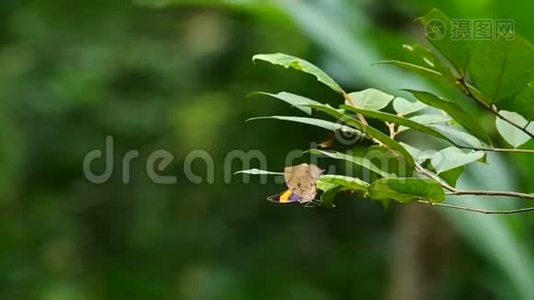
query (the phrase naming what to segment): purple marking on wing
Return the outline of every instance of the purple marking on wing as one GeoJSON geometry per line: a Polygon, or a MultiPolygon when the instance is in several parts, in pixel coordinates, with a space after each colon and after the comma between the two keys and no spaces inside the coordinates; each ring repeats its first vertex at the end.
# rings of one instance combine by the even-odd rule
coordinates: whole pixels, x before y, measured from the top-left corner
{"type": "Polygon", "coordinates": [[[289,201],[293,202],[298,201],[302,198],[298,195],[299,194],[294,193],[293,192],[289,198],[289,201]]]}

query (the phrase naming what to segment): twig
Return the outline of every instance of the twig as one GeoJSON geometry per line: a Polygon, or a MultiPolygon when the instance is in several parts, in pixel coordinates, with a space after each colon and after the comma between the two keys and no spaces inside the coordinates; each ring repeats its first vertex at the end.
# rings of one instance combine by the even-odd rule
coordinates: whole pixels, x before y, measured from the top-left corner
{"type": "Polygon", "coordinates": [[[532,138],[534,138],[534,133],[531,132],[527,130],[528,123],[527,122],[527,126],[521,126],[506,117],[502,116],[496,109],[491,107],[492,106],[487,104],[481,99],[480,99],[471,92],[470,88],[473,88],[467,84],[464,79],[465,78],[462,78],[457,81],[462,87],[462,90],[464,90],[465,94],[474,100],[491,113],[495,115],[504,121],[524,132],[532,138]]]}
{"type": "Polygon", "coordinates": [[[479,190],[466,190],[454,189],[456,190],[452,191],[451,195],[455,195],[459,196],[464,195],[469,195],[490,196],[503,196],[519,198],[526,199],[534,199],[534,194],[530,194],[518,192],[508,191],[501,191],[479,190]]]}
{"type": "Polygon", "coordinates": [[[487,210],[475,208],[461,206],[442,203],[433,203],[423,200],[418,200],[418,203],[435,206],[454,209],[467,211],[471,212],[475,212],[483,214],[511,214],[527,212],[534,211],[534,207],[523,208],[519,209],[507,210],[487,210]]]}
{"type": "Polygon", "coordinates": [[[449,191],[454,193],[456,190],[455,188],[451,186],[438,176],[428,170],[417,164],[415,164],[415,170],[419,173],[435,181],[440,184],[443,188],[449,191]]]}
{"type": "Polygon", "coordinates": [[[500,191],[478,190],[465,190],[457,189],[451,186],[442,179],[440,177],[419,165],[416,164],[415,168],[417,172],[428,177],[432,179],[441,185],[446,190],[450,191],[449,195],[472,195],[495,196],[506,196],[525,199],[534,199],[534,194],[530,194],[518,192],[508,191],[500,191]]]}
{"type": "Polygon", "coordinates": [[[534,149],[521,149],[503,148],[483,147],[475,147],[461,146],[457,145],[458,148],[474,150],[482,151],[495,152],[517,153],[534,153],[534,149]]]}
{"type": "Polygon", "coordinates": [[[395,127],[395,123],[389,122],[385,122],[385,123],[389,130],[389,134],[391,139],[395,139],[395,138],[397,134],[395,127]]]}

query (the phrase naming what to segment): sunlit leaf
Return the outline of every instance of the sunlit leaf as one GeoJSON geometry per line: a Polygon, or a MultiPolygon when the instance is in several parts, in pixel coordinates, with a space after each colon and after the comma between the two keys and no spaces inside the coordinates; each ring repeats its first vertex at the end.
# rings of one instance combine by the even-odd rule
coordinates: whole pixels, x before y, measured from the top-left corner
{"type": "Polygon", "coordinates": [[[436,151],[431,149],[425,150],[419,149],[417,148],[402,142],[400,142],[401,147],[402,146],[409,152],[416,162],[416,163],[420,164],[427,160],[431,158],[432,156],[436,151]]]}
{"type": "Polygon", "coordinates": [[[247,121],[261,120],[266,119],[274,119],[299,123],[311,125],[333,131],[340,130],[340,131],[355,134],[361,134],[359,130],[353,128],[348,126],[320,119],[303,117],[283,116],[268,116],[264,117],[257,117],[248,119],[247,121]]]}
{"type": "MultiPolygon", "coordinates": [[[[409,119],[420,124],[426,125],[443,124],[448,122],[452,119],[451,118],[440,114],[422,114],[424,115],[419,115],[411,117],[409,119]]],[[[404,126],[400,126],[397,131],[402,132],[409,129],[409,128],[404,126]]]]}
{"type": "Polygon", "coordinates": [[[449,147],[434,153],[431,159],[431,163],[434,169],[438,174],[444,172],[460,167],[481,159],[484,155],[484,151],[475,151],[465,152],[455,147],[449,147]]]}
{"type": "MultiPolygon", "coordinates": [[[[496,127],[501,136],[511,145],[516,148],[522,145],[530,140],[530,136],[518,128],[505,121],[498,117],[496,117],[495,121],[496,127]]],[[[534,124],[528,122],[525,118],[518,114],[514,112],[504,111],[502,110],[498,113],[507,119],[520,126],[530,132],[534,132],[534,124]]]]}
{"type": "Polygon", "coordinates": [[[441,114],[421,114],[423,115],[419,115],[411,117],[410,116],[410,120],[411,120],[418,123],[427,125],[438,124],[446,123],[450,121],[451,121],[451,117],[445,116],[441,114]]]}
{"type": "Polygon", "coordinates": [[[315,76],[319,82],[322,82],[333,90],[341,94],[345,94],[344,93],[343,89],[327,74],[322,70],[313,64],[303,59],[289,55],[281,53],[275,53],[271,54],[258,54],[253,56],[253,61],[258,60],[269,62],[269,63],[282,66],[286,68],[292,68],[296,70],[304,72],[315,76]]]}
{"type": "Polygon", "coordinates": [[[407,115],[421,110],[429,106],[419,101],[411,101],[407,99],[400,97],[396,97],[393,101],[393,107],[396,112],[401,115],[407,115]]]}
{"type": "Polygon", "coordinates": [[[323,194],[321,196],[321,205],[325,207],[334,207],[333,201],[336,194],[340,192],[349,190],[364,195],[369,185],[368,183],[354,177],[343,176],[339,175],[323,175],[318,179],[316,184],[318,189],[323,190],[323,194]]]}
{"type": "Polygon", "coordinates": [[[412,63],[396,60],[388,60],[384,61],[380,61],[375,64],[386,64],[394,66],[414,73],[425,77],[428,77],[435,80],[438,79],[442,79],[443,74],[436,70],[424,66],[418,65],[412,63]]]}
{"type": "Polygon", "coordinates": [[[322,175],[318,180],[318,182],[345,186],[351,190],[356,191],[366,191],[370,184],[358,178],[354,177],[345,176],[339,175],[322,175]]]}
{"type": "Polygon", "coordinates": [[[402,125],[408,127],[426,134],[431,135],[449,142],[454,143],[449,138],[435,130],[422,124],[413,121],[413,120],[391,114],[383,112],[377,111],[373,111],[350,106],[346,105],[341,105],[341,108],[357,113],[360,113],[365,116],[368,117],[382,120],[383,121],[394,123],[398,125],[402,125]]]}
{"type": "Polygon", "coordinates": [[[265,92],[254,92],[248,95],[250,96],[255,95],[264,95],[272,97],[283,101],[301,110],[310,116],[312,111],[311,108],[302,105],[309,104],[321,104],[314,100],[298,95],[286,92],[280,92],[276,94],[269,93],[265,92]]]}
{"type": "Polygon", "coordinates": [[[360,108],[371,110],[380,110],[388,105],[396,96],[391,95],[379,90],[373,88],[369,88],[358,92],[353,92],[348,95],[351,99],[354,106],[360,108]]]}
{"type": "Polygon", "coordinates": [[[256,168],[252,168],[254,169],[242,170],[238,171],[234,173],[234,175],[239,174],[243,174],[260,175],[283,175],[283,173],[278,172],[274,172],[270,171],[262,170],[256,168]]]}
{"type": "Polygon", "coordinates": [[[416,97],[420,101],[436,108],[443,110],[467,130],[475,136],[486,143],[491,145],[491,142],[485,130],[477,123],[475,118],[468,114],[456,103],[444,100],[428,92],[411,90],[406,90],[416,97]]]}
{"type": "Polygon", "coordinates": [[[383,177],[393,177],[396,175],[383,171],[374,164],[368,159],[364,157],[360,157],[333,151],[325,151],[316,149],[312,149],[307,151],[308,152],[315,155],[324,155],[331,158],[339,160],[344,160],[363,167],[368,169],[378,174],[383,177]]]}

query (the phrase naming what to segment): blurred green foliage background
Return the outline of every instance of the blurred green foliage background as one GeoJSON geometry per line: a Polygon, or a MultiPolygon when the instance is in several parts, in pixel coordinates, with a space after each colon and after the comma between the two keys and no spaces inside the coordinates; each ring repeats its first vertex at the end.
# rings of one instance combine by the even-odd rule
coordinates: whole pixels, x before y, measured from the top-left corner
{"type": "MultiPolygon", "coordinates": [[[[245,98],[248,91],[291,91],[325,101],[338,102],[337,96],[310,77],[264,64],[252,65],[253,53],[283,52],[303,57],[325,68],[351,91],[375,86],[398,94],[398,88],[441,88],[386,66],[371,65],[381,59],[403,57],[402,44],[423,40],[423,33],[412,20],[435,6],[454,18],[491,18],[514,19],[516,30],[529,40],[534,41],[533,2],[485,0],[469,1],[406,0],[402,1],[181,1],[173,0],[105,1],[0,1],[0,132],[4,142],[0,146],[0,299],[444,299],[534,299],[534,215],[492,217],[409,206],[394,206],[385,211],[380,204],[339,198],[335,210],[274,206],[263,199],[283,188],[280,184],[261,185],[256,178],[246,185],[238,175],[228,184],[224,183],[223,161],[228,151],[259,149],[269,158],[269,170],[282,170],[286,153],[294,149],[306,149],[325,138],[328,133],[301,125],[272,122],[243,123],[248,117],[289,113],[291,109],[280,102],[245,98]],[[94,149],[103,149],[106,135],[115,136],[114,174],[106,184],[89,183],[83,176],[82,163],[85,154],[94,149]],[[191,150],[206,150],[215,160],[215,183],[191,184],[184,174],[184,159],[191,150]],[[178,176],[178,184],[160,186],[149,181],[144,164],[150,152],[159,149],[169,150],[176,157],[166,173],[178,176]],[[121,156],[132,148],[140,151],[140,158],[133,161],[130,184],[121,183],[121,156]]],[[[514,156],[490,156],[489,165],[471,168],[461,181],[467,186],[533,191],[534,158],[522,154],[514,156]]],[[[471,197],[465,203],[493,208],[503,202],[471,197]]],[[[473,114],[495,135],[491,118],[470,106],[473,114]]],[[[198,175],[206,172],[202,162],[193,164],[198,175]]]]}

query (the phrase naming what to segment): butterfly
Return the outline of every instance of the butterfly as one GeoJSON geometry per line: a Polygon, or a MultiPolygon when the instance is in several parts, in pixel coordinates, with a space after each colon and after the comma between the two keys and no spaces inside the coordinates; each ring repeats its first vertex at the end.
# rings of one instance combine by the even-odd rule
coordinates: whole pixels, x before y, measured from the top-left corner
{"type": "Polygon", "coordinates": [[[284,176],[285,182],[288,188],[287,190],[279,194],[268,197],[267,200],[277,203],[292,203],[297,202],[305,204],[317,204],[315,197],[317,193],[316,182],[320,175],[324,171],[315,165],[303,163],[299,165],[287,167],[284,170],[284,176]]]}

